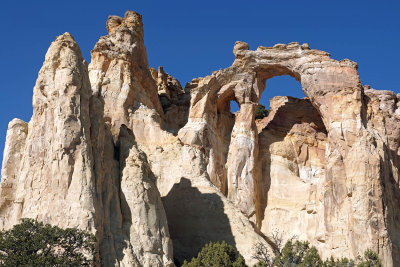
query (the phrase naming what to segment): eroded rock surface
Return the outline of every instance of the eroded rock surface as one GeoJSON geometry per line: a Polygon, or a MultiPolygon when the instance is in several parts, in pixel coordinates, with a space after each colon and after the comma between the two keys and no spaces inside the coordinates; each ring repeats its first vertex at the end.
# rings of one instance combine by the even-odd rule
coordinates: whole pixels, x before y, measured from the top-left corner
{"type": "Polygon", "coordinates": [[[262,220],[261,231],[267,234],[278,230],[281,234],[285,241],[295,235],[301,240],[310,240],[313,245],[320,246],[325,240],[325,231],[324,227],[326,219],[324,215],[324,196],[326,171],[325,166],[325,159],[327,136],[325,127],[319,114],[308,99],[298,99],[287,97],[276,97],[271,100],[271,111],[268,117],[258,121],[259,137],[259,148],[260,180],[263,185],[262,207],[265,211],[262,220]]]}
{"type": "MultiPolygon", "coordinates": [[[[9,228],[23,218],[32,218],[62,227],[77,227],[95,233],[98,240],[98,256],[95,263],[105,266],[173,266],[172,245],[169,235],[166,217],[154,177],[143,153],[137,147],[134,134],[121,123],[114,128],[106,114],[107,100],[96,91],[91,90],[87,63],[83,60],[79,47],[68,33],[57,38],[48,51],[34,89],[33,104],[34,109],[32,118],[28,125],[20,120],[13,120],[9,126],[3,169],[3,176],[0,193],[5,197],[1,204],[1,228],[9,228]]],[[[124,18],[134,24],[131,12],[124,18]]],[[[138,98],[143,102],[151,100],[138,98]]],[[[137,43],[130,43],[134,48],[137,43]]]]}
{"type": "MultiPolygon", "coordinates": [[[[398,192],[396,180],[398,173],[397,153],[389,157],[386,146],[398,147],[397,119],[388,119],[389,123],[383,117],[396,117],[397,101],[392,93],[381,93],[375,97],[375,108],[387,111],[374,125],[370,123],[373,102],[368,102],[357,72],[357,65],[349,60],[336,61],[329,58],[329,53],[310,49],[307,44],[278,44],[273,47],[260,47],[252,52],[244,42],[237,42],[234,47],[235,61],[231,67],[218,71],[207,77],[193,80],[191,87],[191,105],[187,124],[180,131],[178,135],[185,144],[202,147],[209,159],[208,170],[211,181],[251,219],[264,234],[269,235],[275,218],[269,218],[265,215],[282,216],[278,211],[280,205],[286,205],[288,220],[291,224],[290,231],[299,232],[319,249],[323,256],[335,255],[354,257],[368,248],[378,251],[387,266],[391,266],[398,261],[399,250],[394,232],[398,227],[395,219],[398,213],[396,206],[398,192]],[[320,132],[312,124],[293,127],[280,141],[263,130],[259,135],[254,118],[256,106],[269,79],[279,75],[289,75],[300,81],[304,92],[320,117],[319,122],[323,122],[324,130],[320,132]],[[227,124],[223,114],[227,114],[231,99],[239,103],[240,109],[227,124]],[[259,161],[260,153],[271,162],[269,168],[270,185],[265,185],[266,175],[263,171],[263,160],[259,161]],[[301,209],[310,216],[310,222],[296,229],[295,225],[299,223],[301,209]],[[287,208],[294,202],[289,192],[300,197],[293,208],[287,208]],[[300,138],[299,133],[307,132],[307,139],[300,138]],[[229,143],[228,152],[219,146],[229,143]],[[291,149],[286,147],[292,142],[298,142],[291,149]],[[299,190],[307,190],[305,195],[299,195],[299,190]],[[290,190],[281,185],[294,185],[290,190]],[[307,142],[312,142],[316,148],[312,148],[307,142]],[[388,141],[387,129],[392,136],[388,141]],[[270,198],[273,205],[268,207],[270,198]],[[327,138],[322,138],[322,132],[327,138]]],[[[292,113],[286,114],[285,120],[293,120],[292,113]]]]}
{"type": "Polygon", "coordinates": [[[13,180],[12,185],[15,191],[13,197],[13,204],[8,206],[6,211],[10,216],[1,217],[3,227],[8,228],[17,222],[21,218],[29,217],[43,221],[56,223],[62,227],[77,227],[94,230],[94,221],[95,209],[93,200],[94,192],[93,160],[91,155],[89,101],[91,93],[87,72],[87,65],[82,58],[80,50],[70,34],[67,33],[58,37],[52,44],[47,53],[33,92],[33,116],[28,125],[20,121],[15,120],[9,124],[7,143],[2,174],[6,176],[2,183],[2,188],[7,180],[13,180]]]}
{"type": "Polygon", "coordinates": [[[153,78],[157,85],[158,93],[165,116],[164,124],[164,128],[176,135],[179,129],[185,125],[187,121],[190,103],[190,94],[189,90],[183,90],[178,80],[170,75],[164,71],[164,69],[160,66],[157,71],[151,67],[150,70],[153,78]]]}
{"type": "Polygon", "coordinates": [[[28,123],[15,119],[9,124],[3,161],[0,191],[0,229],[8,229],[26,216],[63,227],[78,227],[95,233],[98,241],[96,264],[104,266],[172,266],[196,255],[203,245],[211,241],[226,241],[236,247],[250,265],[254,264],[254,247],[256,243],[272,244],[267,237],[277,230],[287,239],[295,235],[317,247],[323,258],[330,256],[354,258],[369,248],[378,252],[386,267],[400,265],[399,210],[400,97],[389,91],[379,91],[361,85],[356,64],[349,60],[335,61],[325,52],[312,49],[306,44],[278,44],[273,47],[259,47],[253,52],[245,42],[236,42],[233,51],[236,59],[231,67],[214,72],[209,76],[195,79],[183,89],[178,81],[160,67],[156,70],[148,67],[141,14],[129,10],[124,17],[110,16],[106,24],[108,35],[100,38],[93,50],[90,66],[83,59],[78,46],[69,33],[58,37],[49,48],[34,90],[32,120],[28,123]],[[276,97],[271,100],[271,111],[268,117],[255,121],[255,113],[259,100],[271,77],[288,74],[301,83],[306,98],[276,97]],[[236,101],[241,109],[233,115],[230,111],[230,101],[236,101]]]}

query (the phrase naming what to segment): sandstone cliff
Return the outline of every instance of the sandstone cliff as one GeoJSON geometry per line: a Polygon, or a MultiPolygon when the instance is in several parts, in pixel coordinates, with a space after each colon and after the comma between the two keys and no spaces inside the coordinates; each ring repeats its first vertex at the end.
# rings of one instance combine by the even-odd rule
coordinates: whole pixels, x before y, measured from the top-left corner
{"type": "Polygon", "coordinates": [[[160,66],[157,71],[148,66],[141,15],[129,10],[124,17],[110,16],[106,24],[108,35],[100,38],[92,51],[89,66],[83,59],[79,48],[70,34],[60,35],[50,46],[35,86],[33,96],[33,116],[29,123],[16,119],[9,123],[3,161],[0,191],[0,229],[7,229],[26,217],[65,227],[77,227],[94,232],[98,240],[98,257],[96,263],[105,266],[172,266],[196,255],[200,248],[209,241],[225,240],[236,247],[249,264],[253,264],[254,245],[258,243],[271,244],[268,238],[274,230],[280,231],[285,239],[295,235],[317,247],[324,258],[333,255],[353,258],[368,248],[377,251],[387,267],[400,265],[399,208],[400,100],[393,92],[374,90],[361,84],[355,63],[349,60],[335,61],[326,52],[310,49],[307,44],[290,43],[258,48],[253,52],[245,42],[237,42],[234,47],[235,60],[231,67],[217,71],[207,77],[195,79],[184,88],[160,66]],[[300,82],[307,98],[276,97],[271,100],[271,111],[268,117],[256,121],[254,112],[269,78],[288,74],[300,82]],[[230,101],[236,101],[241,109],[234,114],[229,111],[230,101]]]}

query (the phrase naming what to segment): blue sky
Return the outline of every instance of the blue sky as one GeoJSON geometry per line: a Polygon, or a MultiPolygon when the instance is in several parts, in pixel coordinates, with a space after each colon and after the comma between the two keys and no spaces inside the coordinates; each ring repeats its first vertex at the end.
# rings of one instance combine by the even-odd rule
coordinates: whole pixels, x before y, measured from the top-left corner
{"type": "MultiPolygon", "coordinates": [[[[90,52],[99,37],[106,34],[105,23],[108,15],[123,15],[126,10],[135,10],[143,15],[145,39],[150,66],[155,67],[162,65],[167,72],[178,78],[183,85],[193,78],[208,75],[214,70],[230,66],[233,61],[232,47],[236,40],[248,42],[251,49],[256,49],[258,45],[271,46],[277,43],[288,43],[294,41],[309,43],[310,47],[331,53],[331,57],[338,60],[348,58],[358,63],[360,76],[363,84],[370,84],[374,89],[400,91],[399,71],[400,52],[400,1],[322,1],[276,1],[262,0],[242,1],[207,1],[145,1],[82,1],[11,1],[3,0],[0,4],[0,21],[2,28],[0,47],[1,64],[0,71],[0,155],[2,159],[7,123],[15,117],[28,121],[32,114],[32,90],[47,49],[56,36],[68,31],[73,35],[80,46],[86,60],[90,62],[90,52]]],[[[302,97],[301,86],[291,77],[275,77],[268,82],[260,103],[267,104],[269,98],[276,95],[288,95],[302,97]]]]}

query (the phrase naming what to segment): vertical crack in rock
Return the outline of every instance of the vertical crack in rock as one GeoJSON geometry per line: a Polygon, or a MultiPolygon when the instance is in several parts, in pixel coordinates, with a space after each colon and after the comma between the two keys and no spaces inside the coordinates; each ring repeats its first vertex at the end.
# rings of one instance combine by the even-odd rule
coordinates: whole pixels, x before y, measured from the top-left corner
{"type": "Polygon", "coordinates": [[[88,70],[93,94],[91,101],[92,135],[98,196],[97,201],[98,210],[97,215],[101,262],[105,266],[173,266],[172,246],[165,213],[155,181],[144,154],[137,146],[136,142],[151,143],[159,137],[174,138],[172,134],[161,130],[161,120],[164,115],[158,98],[157,89],[148,67],[146,51],[144,46],[141,15],[129,10],[124,17],[110,16],[107,22],[108,36],[101,37],[92,52],[92,60],[88,70]]]}

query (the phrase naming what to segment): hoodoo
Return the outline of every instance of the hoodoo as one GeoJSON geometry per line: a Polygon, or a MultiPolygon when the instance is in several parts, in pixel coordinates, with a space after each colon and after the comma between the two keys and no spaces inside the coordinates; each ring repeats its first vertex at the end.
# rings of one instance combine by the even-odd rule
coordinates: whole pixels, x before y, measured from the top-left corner
{"type": "Polygon", "coordinates": [[[323,259],[330,256],[354,258],[368,249],[376,250],[386,266],[400,266],[400,195],[399,178],[400,156],[400,97],[389,91],[375,90],[361,84],[356,63],[347,59],[336,61],[327,53],[296,42],[251,50],[246,42],[236,42],[233,49],[235,59],[231,67],[213,72],[210,76],[194,79],[184,87],[161,67],[156,70],[148,66],[141,15],[129,10],[124,17],[110,16],[106,24],[108,35],[101,37],[92,51],[90,65],[83,59],[78,45],[69,33],[62,34],[51,44],[33,90],[33,116],[28,124],[16,118],[9,123],[1,173],[0,200],[0,229],[9,229],[23,218],[31,218],[62,227],[75,227],[95,233],[97,240],[97,266],[173,266],[193,257],[208,242],[225,240],[239,251],[249,265],[257,263],[253,257],[256,244],[273,245],[268,237],[278,230],[286,241],[294,235],[316,247],[323,259]],[[255,113],[263,91],[268,89],[268,79],[281,75],[290,75],[300,83],[306,98],[300,99],[282,96],[271,99],[271,109],[267,117],[255,120],[255,113]],[[230,101],[238,102],[239,112],[230,113],[230,101]]]}

